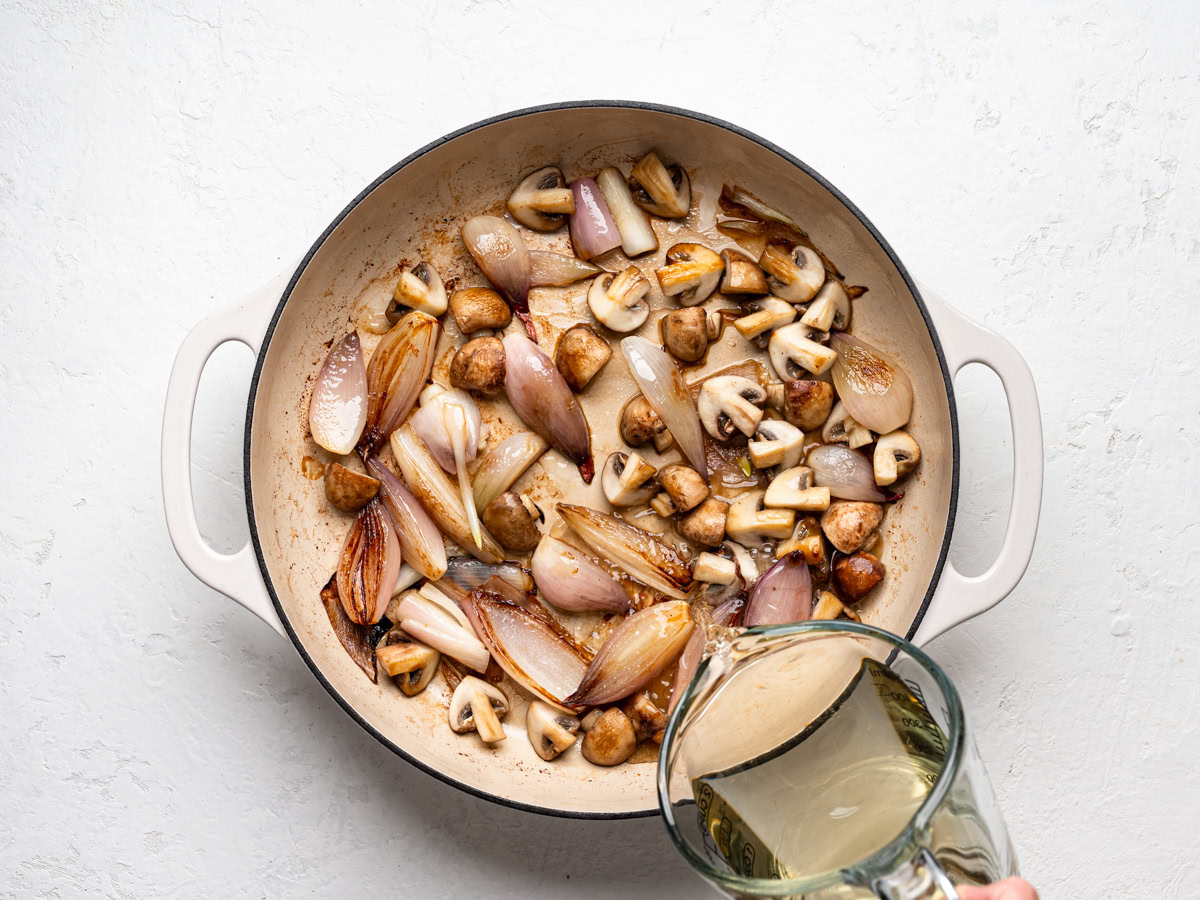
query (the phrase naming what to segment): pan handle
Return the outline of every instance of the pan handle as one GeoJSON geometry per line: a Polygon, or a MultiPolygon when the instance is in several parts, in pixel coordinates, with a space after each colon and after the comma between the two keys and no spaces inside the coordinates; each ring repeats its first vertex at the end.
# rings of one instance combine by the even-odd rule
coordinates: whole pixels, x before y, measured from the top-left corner
{"type": "Polygon", "coordinates": [[[932,314],[952,379],[969,363],[981,363],[994,371],[1001,381],[1007,397],[1013,437],[1013,483],[1010,509],[1004,540],[994,563],[978,576],[963,576],[947,558],[936,592],[913,640],[919,647],[953,627],[988,610],[1007,596],[1016,586],[1026,570],[1033,551],[1039,519],[1043,484],[1044,453],[1038,396],[1032,373],[1020,353],[1005,339],[961,314],[922,284],[921,294],[932,314]]]}
{"type": "Polygon", "coordinates": [[[286,634],[265,587],[253,549],[249,542],[234,554],[217,553],[204,540],[196,520],[191,481],[191,432],[196,393],[205,364],[217,347],[229,341],[241,341],[257,355],[269,321],[294,270],[294,266],[250,294],[209,314],[187,334],[178,352],[169,379],[163,421],[161,453],[162,489],[168,532],[182,563],[201,581],[250,610],[285,638],[286,634]]]}

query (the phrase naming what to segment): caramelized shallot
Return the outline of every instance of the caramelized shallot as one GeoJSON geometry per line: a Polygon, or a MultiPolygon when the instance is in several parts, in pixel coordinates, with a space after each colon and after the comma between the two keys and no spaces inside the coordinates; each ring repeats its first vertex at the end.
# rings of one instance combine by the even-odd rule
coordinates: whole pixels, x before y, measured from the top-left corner
{"type": "Polygon", "coordinates": [[[547,535],[543,536],[532,556],[530,567],[539,592],[545,599],[559,608],[571,611],[591,610],[621,613],[628,611],[630,604],[628,593],[603,568],[581,551],[567,543],[547,535]]]}
{"type": "Polygon", "coordinates": [[[358,442],[367,420],[367,376],[363,361],[360,342],[357,332],[352,332],[332,347],[316,379],[309,404],[309,426],[314,442],[337,456],[350,453],[358,442]]]}
{"type": "Polygon", "coordinates": [[[485,276],[507,299],[526,328],[532,340],[536,342],[537,338],[529,311],[528,298],[531,282],[531,265],[528,250],[518,230],[505,220],[495,216],[475,216],[463,224],[461,232],[463,242],[485,276]]]}
{"type": "Polygon", "coordinates": [[[582,506],[558,503],[556,508],[561,517],[591,549],[649,587],[676,599],[685,599],[693,581],[691,571],[683,558],[653,535],[620,519],[582,506]]]}
{"type": "Polygon", "coordinates": [[[802,551],[793,551],[780,558],[759,578],[751,592],[744,613],[745,626],[784,624],[808,620],[812,606],[812,578],[802,551]]]}
{"type": "Polygon", "coordinates": [[[336,584],[339,597],[349,620],[360,625],[375,624],[382,617],[398,575],[402,560],[395,527],[390,521],[381,503],[376,498],[358,513],[345,541],[337,569],[336,584]]]}
{"type": "Polygon", "coordinates": [[[369,397],[365,430],[358,447],[365,460],[377,452],[396,428],[409,415],[428,379],[433,365],[439,325],[436,319],[425,313],[414,311],[404,316],[383,338],[373,353],[367,371],[369,397]]]}

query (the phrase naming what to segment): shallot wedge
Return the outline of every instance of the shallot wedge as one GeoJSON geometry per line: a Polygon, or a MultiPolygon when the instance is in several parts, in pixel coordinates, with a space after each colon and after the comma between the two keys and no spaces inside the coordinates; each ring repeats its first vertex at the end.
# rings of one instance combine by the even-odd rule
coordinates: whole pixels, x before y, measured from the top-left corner
{"type": "Polygon", "coordinates": [[[887,434],[903,426],[911,416],[913,401],[913,386],[906,372],[885,354],[863,341],[846,333],[834,331],[831,336],[830,345],[838,354],[830,374],[839,397],[850,415],[863,426],[879,434],[887,434]]]}
{"type": "Polygon", "coordinates": [[[531,265],[531,286],[560,286],[570,284],[596,275],[603,271],[600,267],[574,256],[547,251],[530,249],[529,254],[531,265]]]}
{"type": "Polygon", "coordinates": [[[442,577],[448,567],[443,538],[434,521],[402,482],[389,468],[375,457],[367,462],[368,471],[381,482],[380,495],[391,519],[396,528],[397,536],[404,562],[426,578],[436,580],[442,577]]]}
{"type": "Polygon", "coordinates": [[[812,579],[802,551],[792,551],[776,561],[756,582],[750,594],[744,613],[745,626],[788,624],[807,620],[811,616],[812,602],[812,579]]]}
{"type": "Polygon", "coordinates": [[[437,586],[460,602],[476,588],[482,585],[494,576],[499,578],[523,592],[532,595],[536,589],[534,578],[529,571],[512,562],[486,563],[467,557],[456,557],[449,560],[445,573],[438,582],[437,586]]]}
{"type": "Polygon", "coordinates": [[[462,404],[455,403],[447,403],[442,408],[445,433],[449,435],[453,449],[455,468],[459,485],[461,499],[476,548],[482,548],[482,539],[479,515],[475,507],[469,475],[467,471],[467,414],[462,404]]]}
{"type": "Polygon", "coordinates": [[[438,333],[438,321],[425,313],[414,311],[401,318],[383,338],[372,355],[367,371],[369,396],[365,431],[357,448],[365,460],[379,451],[393,431],[409,415],[432,370],[438,333]]]}
{"type": "Polygon", "coordinates": [[[704,445],[704,435],[692,394],[681,373],[671,358],[662,348],[639,336],[628,336],[621,341],[621,348],[629,369],[646,400],[662,420],[689,463],[707,480],[708,471],[704,445]]]}
{"type": "Polygon", "coordinates": [[[824,444],[815,447],[808,453],[806,464],[812,469],[816,486],[827,487],[832,498],[881,503],[889,500],[889,495],[880,490],[875,481],[873,463],[861,453],[839,444],[824,444]]]}
{"type": "Polygon", "coordinates": [[[371,627],[356,624],[348,618],[340,601],[336,584],[336,573],[320,592],[320,596],[335,635],[348,654],[372,682],[377,682],[377,675],[374,652],[370,640],[371,627]]]}
{"type": "Polygon", "coordinates": [[[491,449],[478,467],[473,477],[473,488],[474,500],[477,511],[482,512],[494,498],[508,490],[535,461],[545,452],[549,445],[541,436],[531,432],[521,432],[505,439],[491,449]]]}
{"type": "Polygon", "coordinates": [[[672,687],[672,691],[668,707],[668,714],[673,711],[684,691],[692,679],[703,657],[708,638],[707,625],[728,626],[735,621],[745,602],[745,595],[740,593],[711,609],[704,603],[697,604],[693,609],[693,616],[696,621],[696,626],[679,658],[672,687]]]}
{"type": "Polygon", "coordinates": [[[617,566],[642,583],[672,598],[685,599],[693,582],[691,571],[683,558],[653,535],[622,520],[586,507],[559,503],[556,508],[562,518],[593,551],[617,566]]]}
{"type": "Polygon", "coordinates": [[[576,647],[542,618],[524,609],[495,599],[481,591],[475,591],[463,604],[463,609],[478,635],[502,669],[515,681],[535,696],[561,709],[576,711],[565,700],[583,678],[588,668],[587,661],[576,647]]]}
{"type": "Polygon", "coordinates": [[[548,443],[576,464],[585,483],[592,483],[594,469],[589,428],[581,406],[552,359],[535,344],[520,334],[513,333],[503,339],[506,358],[505,393],[518,416],[548,443]]]}
{"type": "Polygon", "coordinates": [[[360,625],[374,624],[381,618],[389,600],[402,562],[401,551],[396,532],[381,502],[376,498],[360,510],[347,536],[337,568],[336,585],[340,600],[349,620],[360,625]]]}
{"type": "Polygon", "coordinates": [[[407,421],[444,470],[452,475],[457,472],[452,435],[445,420],[445,410],[448,405],[456,405],[462,408],[465,419],[463,426],[465,430],[464,450],[467,463],[474,461],[477,455],[482,429],[482,419],[478,405],[468,392],[459,389],[441,390],[423,403],[407,421]]]}
{"type": "Polygon", "coordinates": [[[518,230],[503,218],[484,215],[471,218],[462,227],[461,233],[464,244],[487,279],[505,296],[528,331],[531,340],[536,342],[537,338],[528,306],[528,298],[531,282],[531,266],[528,249],[518,230]]]}
{"type": "Polygon", "coordinates": [[[314,384],[309,407],[309,426],[314,442],[334,454],[342,455],[350,453],[358,442],[367,421],[367,378],[358,333],[353,331],[332,348],[323,365],[314,384]]]}
{"type": "Polygon", "coordinates": [[[628,611],[630,604],[629,596],[616,580],[578,549],[565,542],[547,535],[542,538],[532,556],[530,567],[540,593],[545,599],[559,608],[571,611],[585,611],[589,610],[622,613],[628,611]]]}
{"type": "Polygon", "coordinates": [[[469,519],[459,491],[407,424],[391,433],[391,448],[404,480],[420,504],[425,508],[442,532],[478,559],[492,564],[503,560],[503,550],[485,528],[480,530],[481,545],[475,544],[469,519]]]}
{"type": "Polygon", "coordinates": [[[566,703],[579,706],[589,706],[613,703],[643,688],[681,653],[695,627],[687,601],[678,600],[660,603],[637,612],[625,619],[613,632],[591,662],[577,689],[565,699],[566,703]]]}

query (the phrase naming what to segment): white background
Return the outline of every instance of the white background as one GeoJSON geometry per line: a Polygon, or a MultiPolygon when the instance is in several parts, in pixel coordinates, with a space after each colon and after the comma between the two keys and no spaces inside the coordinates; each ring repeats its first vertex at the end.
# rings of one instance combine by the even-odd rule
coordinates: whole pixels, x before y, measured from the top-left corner
{"type": "MultiPolygon", "coordinates": [[[[1001,606],[932,645],[957,682],[1028,874],[1048,897],[1200,897],[1198,609],[1200,388],[1198,125],[1200,7],[1188,2],[771,4],[522,3],[42,2],[0,2],[0,463],[0,895],[18,897],[450,896],[529,897],[695,897],[704,890],[674,855],[658,820],[600,823],[544,819],[479,802],[404,765],[347,718],[275,633],[186,573],[166,539],[158,482],[158,434],[167,372],[184,333],[206,313],[278,272],[370,179],[422,144],[474,120],[538,102],[585,98],[645,99],[699,109],[775,140],[824,173],[867,212],[915,274],[968,314],[1008,336],[1027,357],[1040,384],[1046,435],[1046,498],[1037,553],[1022,586],[1001,606]]],[[[1007,415],[995,376],[973,368],[959,378],[965,473],[952,559],[970,572],[983,570],[1002,537],[1010,475],[1007,415]]],[[[230,344],[210,364],[198,406],[194,488],[205,533],[223,551],[246,540],[239,454],[251,356],[230,344]]]]}

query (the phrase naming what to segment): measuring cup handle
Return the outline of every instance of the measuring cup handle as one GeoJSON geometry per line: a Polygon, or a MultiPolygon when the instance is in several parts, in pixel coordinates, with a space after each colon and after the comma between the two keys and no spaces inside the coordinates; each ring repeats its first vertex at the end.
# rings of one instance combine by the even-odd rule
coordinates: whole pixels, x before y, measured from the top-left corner
{"type": "Polygon", "coordinates": [[[959,896],[947,874],[928,849],[922,848],[916,855],[890,874],[876,879],[871,886],[875,893],[883,900],[959,900],[959,896]]]}

